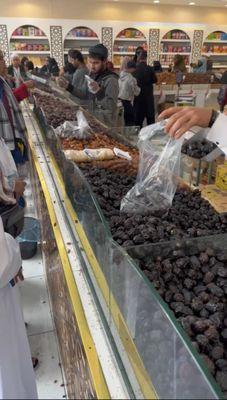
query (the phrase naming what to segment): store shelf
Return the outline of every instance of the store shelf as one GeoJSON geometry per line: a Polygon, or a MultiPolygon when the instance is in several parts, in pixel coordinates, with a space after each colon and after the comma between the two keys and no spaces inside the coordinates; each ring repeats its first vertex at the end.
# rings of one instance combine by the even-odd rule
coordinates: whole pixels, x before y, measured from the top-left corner
{"type": "Polygon", "coordinates": [[[50,51],[23,51],[11,50],[11,52],[15,52],[14,51],[18,54],[34,54],[38,55],[45,54],[50,54],[50,51]]]}
{"type": "Polygon", "coordinates": [[[205,39],[204,44],[208,43],[211,44],[209,43],[223,44],[227,43],[227,40],[206,40],[205,39]]]}
{"type": "MultiPolygon", "coordinates": [[[[162,68],[168,68],[169,66],[169,64],[162,64],[162,66],[161,64],[162,68]]],[[[185,66],[186,68],[190,68],[190,66],[188,65],[185,66]]]]}
{"type": "Polygon", "coordinates": [[[65,40],[69,40],[84,41],[99,41],[98,37],[84,37],[68,36],[70,37],[66,37],[65,40]]]}
{"type": "Polygon", "coordinates": [[[30,40],[47,40],[49,39],[45,36],[20,36],[14,35],[16,36],[12,36],[11,39],[30,40]]]}
{"type": "Polygon", "coordinates": [[[227,53],[213,53],[209,52],[211,53],[202,53],[203,56],[220,56],[227,57],[227,53]]]}
{"type": "Polygon", "coordinates": [[[191,55],[191,52],[161,52],[160,55],[174,55],[178,54],[183,55],[191,55]]]}
{"type": "Polygon", "coordinates": [[[144,38],[117,38],[116,37],[115,42],[117,41],[121,41],[134,42],[146,42],[146,39],[144,38]]]}
{"type": "Polygon", "coordinates": [[[135,51],[133,52],[125,52],[117,51],[115,52],[114,50],[113,55],[135,55],[135,51]]]}
{"type": "MultiPolygon", "coordinates": [[[[80,50],[83,55],[88,55],[89,53],[89,51],[82,51],[80,50]]],[[[66,50],[64,50],[64,54],[68,54],[68,52],[70,49],[66,50]]]]}
{"type": "Polygon", "coordinates": [[[162,39],[161,42],[165,42],[178,43],[190,43],[192,42],[188,39],[162,39]]]}

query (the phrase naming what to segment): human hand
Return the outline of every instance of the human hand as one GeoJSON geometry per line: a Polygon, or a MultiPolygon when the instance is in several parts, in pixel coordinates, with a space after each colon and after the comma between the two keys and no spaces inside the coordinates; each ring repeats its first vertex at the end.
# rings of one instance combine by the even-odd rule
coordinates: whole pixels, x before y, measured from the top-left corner
{"type": "Polygon", "coordinates": [[[15,277],[14,276],[14,280],[15,284],[21,281],[24,281],[24,275],[23,277],[22,266],[19,271],[15,277]]]}
{"type": "Polygon", "coordinates": [[[23,180],[19,179],[15,182],[14,192],[17,200],[23,195],[25,188],[26,184],[23,180]]]}
{"type": "Polygon", "coordinates": [[[24,82],[28,90],[29,89],[33,89],[35,86],[35,84],[33,80],[29,80],[24,82]]]}
{"type": "Polygon", "coordinates": [[[158,120],[166,119],[169,118],[169,119],[165,127],[165,131],[173,138],[178,139],[185,133],[194,126],[199,126],[205,128],[209,126],[210,118],[211,120],[212,110],[210,109],[201,108],[193,107],[172,107],[160,113],[158,120]]]}
{"type": "Polygon", "coordinates": [[[56,79],[57,83],[60,88],[67,89],[69,85],[69,83],[65,78],[61,76],[62,77],[60,77],[56,79]]]}
{"type": "Polygon", "coordinates": [[[91,93],[95,94],[101,89],[99,85],[96,81],[93,81],[88,83],[88,88],[91,93]]]}

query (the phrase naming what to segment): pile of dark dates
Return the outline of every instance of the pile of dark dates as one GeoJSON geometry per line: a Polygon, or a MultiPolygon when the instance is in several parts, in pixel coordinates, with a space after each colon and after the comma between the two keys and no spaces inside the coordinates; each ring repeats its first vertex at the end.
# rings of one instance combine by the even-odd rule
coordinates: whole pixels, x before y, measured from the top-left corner
{"type": "Polygon", "coordinates": [[[172,253],[171,257],[167,258],[158,257],[154,260],[147,259],[140,261],[140,267],[165,301],[169,306],[184,329],[191,339],[193,344],[196,349],[202,356],[210,371],[220,386],[223,392],[227,395],[227,255],[222,252],[215,254],[211,248],[207,248],[206,251],[190,256],[179,254],[179,250],[172,253]]]}
{"type": "MultiPolygon", "coordinates": [[[[145,259],[140,262],[140,267],[173,312],[191,339],[196,349],[202,356],[209,369],[225,394],[227,394],[227,275],[227,255],[214,253],[211,248],[203,252],[189,257],[181,250],[172,253],[171,257],[163,259],[159,257],[153,261],[145,259]]],[[[83,173],[89,182],[108,222],[114,239],[121,245],[125,247],[161,242],[188,237],[192,238],[227,232],[227,218],[216,213],[207,201],[201,198],[199,191],[189,191],[185,189],[178,189],[174,198],[173,204],[169,211],[162,216],[129,214],[120,213],[120,205],[122,199],[135,182],[135,176],[127,176],[115,171],[83,165],[82,167],[83,173]]],[[[146,306],[140,298],[139,303],[141,307],[140,313],[147,325],[149,320],[146,314],[146,306]]],[[[136,340],[139,348],[143,348],[144,338],[144,329],[141,338],[138,333],[136,340]]],[[[160,368],[161,350],[157,350],[157,368],[160,368]]],[[[152,367],[149,357],[144,356],[148,369],[152,367]]],[[[152,329],[147,331],[155,335],[154,328],[154,319],[152,319],[152,329]]],[[[167,370],[167,361],[163,363],[163,375],[167,370]]],[[[160,387],[163,387],[163,376],[160,372],[160,387]]],[[[171,376],[171,366],[167,373],[171,376]]],[[[156,331],[158,341],[160,336],[156,331]]],[[[169,390],[167,385],[165,390],[169,390]]],[[[157,315],[160,311],[156,310],[157,315]]],[[[158,317],[157,326],[159,326],[158,317]]]]}
{"type": "Polygon", "coordinates": [[[56,128],[62,124],[66,121],[76,121],[76,114],[79,108],[79,107],[68,104],[64,101],[51,95],[43,95],[39,93],[35,93],[35,97],[37,104],[43,111],[48,124],[54,128],[56,128]]]}
{"type": "Polygon", "coordinates": [[[156,216],[147,214],[143,215],[120,213],[121,200],[135,183],[135,176],[128,176],[115,171],[83,164],[82,168],[83,173],[92,187],[103,213],[107,220],[112,234],[117,243],[127,248],[137,245],[143,245],[183,238],[189,238],[213,235],[219,233],[223,233],[227,232],[227,216],[218,214],[206,200],[202,199],[199,191],[191,191],[184,189],[179,189],[176,193],[173,202],[172,207],[161,215],[158,211],[156,216]]]}
{"type": "Polygon", "coordinates": [[[210,153],[217,147],[214,143],[205,139],[201,141],[185,142],[184,143],[182,147],[182,153],[187,155],[193,158],[200,159],[206,156],[210,153]]]}

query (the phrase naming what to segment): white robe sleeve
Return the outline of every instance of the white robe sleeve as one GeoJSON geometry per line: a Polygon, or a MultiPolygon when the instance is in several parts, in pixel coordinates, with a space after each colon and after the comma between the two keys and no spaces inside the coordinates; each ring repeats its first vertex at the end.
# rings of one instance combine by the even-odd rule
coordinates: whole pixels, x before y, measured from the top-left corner
{"type": "Polygon", "coordinates": [[[227,116],[223,114],[220,114],[216,120],[214,124],[210,130],[207,136],[207,139],[213,142],[227,155],[227,116]]]}
{"type": "Polygon", "coordinates": [[[11,279],[13,279],[18,272],[22,264],[19,245],[12,236],[4,232],[3,223],[0,217],[0,288],[7,286],[11,279]]]}

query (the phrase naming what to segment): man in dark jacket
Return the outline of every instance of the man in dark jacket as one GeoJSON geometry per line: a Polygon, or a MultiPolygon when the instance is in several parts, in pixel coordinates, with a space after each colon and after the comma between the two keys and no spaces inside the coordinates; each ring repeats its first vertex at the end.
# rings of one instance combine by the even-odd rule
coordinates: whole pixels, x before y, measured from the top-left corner
{"type": "Polygon", "coordinates": [[[133,75],[137,80],[138,85],[141,89],[140,95],[136,97],[134,102],[135,116],[135,122],[137,126],[143,127],[143,123],[145,118],[146,118],[148,126],[149,125],[155,122],[155,111],[153,89],[153,84],[157,82],[156,76],[152,67],[147,65],[147,52],[143,50],[138,56],[138,61],[136,70],[133,75]]]}

